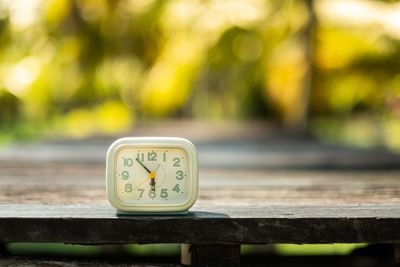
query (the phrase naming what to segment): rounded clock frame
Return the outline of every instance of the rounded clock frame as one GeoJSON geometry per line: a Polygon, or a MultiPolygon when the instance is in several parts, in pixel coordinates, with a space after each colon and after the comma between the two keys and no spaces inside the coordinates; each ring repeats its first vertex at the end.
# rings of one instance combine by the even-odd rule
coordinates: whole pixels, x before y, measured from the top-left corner
{"type": "Polygon", "coordinates": [[[194,145],[187,139],[174,137],[128,137],[124,138],[121,138],[112,143],[107,152],[106,165],[106,189],[109,202],[120,212],[135,213],[157,213],[180,212],[185,212],[194,204],[197,199],[198,189],[198,162],[197,151],[194,145]],[[116,163],[118,152],[124,149],[133,147],[136,148],[144,147],[161,148],[165,147],[172,148],[178,148],[182,149],[187,153],[188,159],[190,178],[189,186],[190,188],[188,197],[185,202],[177,204],[173,203],[157,204],[128,204],[121,200],[117,195],[116,189],[117,181],[116,183],[117,176],[115,175],[117,163],[116,163]]]}

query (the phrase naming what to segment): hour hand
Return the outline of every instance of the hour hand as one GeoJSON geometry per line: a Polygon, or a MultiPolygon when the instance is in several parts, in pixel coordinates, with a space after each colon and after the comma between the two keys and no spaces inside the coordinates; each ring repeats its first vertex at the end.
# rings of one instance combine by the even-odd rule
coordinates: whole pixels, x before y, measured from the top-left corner
{"type": "Polygon", "coordinates": [[[156,183],[154,178],[151,178],[150,184],[151,188],[151,191],[155,191],[155,189],[156,183]]]}
{"type": "Polygon", "coordinates": [[[158,169],[160,166],[160,164],[158,164],[157,168],[152,172],[149,173],[149,178],[151,179],[150,184],[152,192],[153,191],[155,191],[155,188],[156,184],[155,179],[156,173],[158,169]]]}
{"type": "Polygon", "coordinates": [[[159,167],[160,169],[160,164],[158,164],[157,168],[153,171],[149,173],[150,183],[151,191],[156,191],[156,173],[158,170],[159,167]]]}

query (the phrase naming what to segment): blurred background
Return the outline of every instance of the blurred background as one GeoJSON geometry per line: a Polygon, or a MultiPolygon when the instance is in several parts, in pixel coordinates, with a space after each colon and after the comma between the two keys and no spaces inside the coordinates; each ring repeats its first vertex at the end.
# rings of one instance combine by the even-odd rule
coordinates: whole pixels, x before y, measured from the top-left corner
{"type": "MultiPolygon", "coordinates": [[[[251,139],[248,133],[257,131],[259,123],[277,129],[288,130],[298,136],[311,136],[323,141],[362,147],[378,147],[400,152],[400,1],[366,0],[172,0],[168,1],[136,0],[0,0],[0,146],[8,143],[47,139],[82,139],[128,135],[143,122],[152,122],[160,132],[182,125],[169,122],[205,122],[206,127],[185,127],[195,132],[201,130],[222,137],[213,143],[203,145],[203,167],[218,167],[224,158],[240,160],[227,162],[237,167],[246,160],[231,155],[237,142],[231,142],[223,155],[219,146],[231,129],[254,125],[244,133],[245,138],[251,139]],[[213,128],[224,123],[231,127],[213,128]]],[[[49,201],[64,201],[75,190],[85,198],[75,198],[76,202],[97,200],[105,202],[103,175],[105,150],[91,150],[88,145],[81,156],[83,141],[74,145],[68,144],[64,146],[79,162],[94,158],[100,163],[93,172],[65,168],[66,177],[38,168],[22,174],[21,184],[35,181],[33,173],[49,185],[56,179],[69,184],[64,197],[51,189],[46,193],[42,185],[21,193],[19,184],[13,188],[10,184],[19,182],[3,168],[3,198],[13,203],[19,196],[28,202],[43,201],[47,195],[54,196],[49,201]],[[82,177],[92,177],[90,197],[81,192],[76,179],[82,177]]],[[[274,157],[262,155],[257,143],[242,151],[249,162],[253,161],[270,171],[275,165],[287,172],[287,165],[293,164],[295,170],[309,161],[324,168],[332,162],[341,166],[358,159],[364,167],[372,162],[360,157],[364,151],[344,157],[321,156],[320,147],[307,142],[291,149],[281,140],[286,157],[280,156],[279,149],[270,149],[274,139],[265,146],[274,157]]],[[[48,244],[9,244],[10,249],[16,253],[92,254],[97,257],[105,251],[119,251],[121,247],[97,248],[48,244]]],[[[293,180],[285,180],[286,174],[267,173],[264,186],[257,189],[261,197],[272,203],[283,201],[298,201],[298,195],[288,196],[284,191],[272,194],[274,188],[296,180],[294,190],[301,191],[307,180],[295,171],[293,180]]],[[[355,244],[295,246],[284,244],[273,247],[281,255],[346,254],[359,246],[355,244]]],[[[122,247],[123,253],[179,255],[180,246],[128,245],[122,247]]],[[[330,180],[334,198],[346,201],[364,189],[353,188],[341,180],[339,172],[338,177],[321,175],[321,180],[330,180]]],[[[271,251],[271,247],[242,247],[242,253],[271,251]]],[[[216,181],[222,174],[203,169],[204,177],[216,181]]],[[[28,161],[36,158],[31,150],[17,149],[28,161]]],[[[43,148],[52,161],[59,154],[43,148]]],[[[221,187],[218,195],[208,187],[211,196],[217,196],[224,201],[221,187]]],[[[389,197],[378,190],[376,195],[390,202],[389,197]]],[[[393,190],[392,201],[398,201],[398,191],[393,190]]],[[[246,200],[257,200],[252,190],[246,200]]],[[[12,154],[6,152],[2,159],[12,158],[12,154]]],[[[399,183],[393,178],[393,189],[399,183]]]]}
{"type": "Polygon", "coordinates": [[[130,131],[138,122],[167,119],[209,121],[263,120],[302,133],[310,133],[320,139],[360,146],[380,146],[400,151],[400,1],[334,0],[289,0],[163,1],[143,0],[139,1],[39,0],[0,0],[0,142],[55,136],[82,138],[95,135],[115,135],[130,131]]]}

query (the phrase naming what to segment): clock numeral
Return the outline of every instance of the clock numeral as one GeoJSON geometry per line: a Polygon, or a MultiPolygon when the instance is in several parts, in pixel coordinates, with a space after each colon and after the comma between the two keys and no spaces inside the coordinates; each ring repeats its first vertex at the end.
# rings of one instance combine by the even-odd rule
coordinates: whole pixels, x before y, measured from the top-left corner
{"type": "Polygon", "coordinates": [[[123,180],[127,180],[129,177],[129,172],[127,171],[122,171],[121,175],[123,180]]]}
{"type": "MultiPolygon", "coordinates": [[[[163,198],[167,198],[168,196],[168,189],[161,189],[160,193],[160,197],[163,198]]],[[[145,191],[145,189],[143,188],[138,188],[137,190],[139,193],[139,198],[142,198],[145,191]]],[[[152,199],[156,197],[156,192],[153,190],[149,190],[148,195],[152,199]]],[[[130,185],[129,188],[131,188],[131,184],[128,185],[130,185]]],[[[177,192],[179,192],[178,190],[177,192]]]]}
{"type": "Polygon", "coordinates": [[[131,158],[123,158],[123,163],[124,167],[131,167],[133,164],[133,159],[131,158]]]}
{"type": "Polygon", "coordinates": [[[168,192],[167,191],[169,190],[165,189],[161,189],[160,197],[163,198],[167,198],[168,196],[168,192]]]}
{"type": "Polygon", "coordinates": [[[174,163],[173,166],[176,167],[180,167],[180,158],[176,157],[173,159],[174,163]]]}
{"type": "Polygon", "coordinates": [[[140,192],[139,197],[140,198],[142,198],[143,194],[145,190],[146,189],[140,188],[138,189],[136,189],[140,192]]]}
{"type": "Polygon", "coordinates": [[[163,156],[163,161],[166,162],[166,153],[164,151],[163,156]]]}
{"type": "Polygon", "coordinates": [[[137,159],[138,159],[143,162],[144,160],[144,153],[137,153],[137,159]]]}
{"type": "Polygon", "coordinates": [[[178,193],[180,192],[179,184],[177,184],[173,187],[172,191],[174,191],[178,193]]]}
{"type": "Polygon", "coordinates": [[[179,170],[176,172],[176,179],[181,180],[184,178],[184,174],[183,171],[179,170]]]}
{"type": "Polygon", "coordinates": [[[152,190],[151,189],[148,193],[148,196],[153,199],[154,197],[155,199],[156,193],[156,192],[152,190]]]}
{"type": "Polygon", "coordinates": [[[125,192],[129,193],[132,192],[132,184],[131,183],[127,183],[126,185],[125,183],[125,192]]]}
{"type": "Polygon", "coordinates": [[[153,151],[152,152],[148,152],[148,161],[156,161],[157,159],[156,160],[157,156],[157,153],[153,151]]]}

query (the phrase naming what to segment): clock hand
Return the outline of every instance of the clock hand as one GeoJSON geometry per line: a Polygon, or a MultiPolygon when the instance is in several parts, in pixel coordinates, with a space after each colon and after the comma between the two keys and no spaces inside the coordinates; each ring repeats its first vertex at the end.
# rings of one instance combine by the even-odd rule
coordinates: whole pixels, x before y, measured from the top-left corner
{"type": "MultiPolygon", "coordinates": [[[[150,177],[151,180],[150,174],[145,178],[147,179],[142,180],[138,186],[139,187],[145,183],[150,177]]],[[[153,172],[156,173],[160,166],[160,165],[159,163],[157,167],[153,172]]]]}
{"type": "Polygon", "coordinates": [[[160,165],[159,164],[154,172],[153,172],[148,169],[137,157],[136,160],[149,174],[148,178],[152,179],[151,180],[150,184],[152,192],[153,191],[155,191],[155,184],[156,186],[155,177],[155,173],[158,169],[160,165]]]}
{"type": "Polygon", "coordinates": [[[157,167],[154,171],[150,172],[149,177],[151,179],[150,184],[152,192],[153,191],[155,191],[155,184],[156,186],[155,178],[156,172],[160,166],[160,165],[159,163],[157,167]]]}
{"type": "Polygon", "coordinates": [[[155,189],[156,183],[154,178],[151,178],[150,184],[151,188],[151,191],[155,191],[155,189]]]}
{"type": "Polygon", "coordinates": [[[137,157],[136,160],[150,175],[151,172],[137,157]]]}

